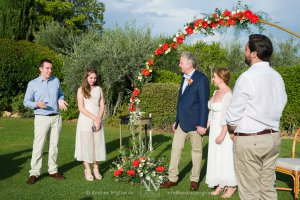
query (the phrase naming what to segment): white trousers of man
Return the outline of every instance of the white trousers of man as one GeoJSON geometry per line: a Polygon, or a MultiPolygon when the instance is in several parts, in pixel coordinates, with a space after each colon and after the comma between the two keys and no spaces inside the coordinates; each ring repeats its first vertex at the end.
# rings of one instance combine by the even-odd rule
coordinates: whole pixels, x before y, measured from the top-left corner
{"type": "Polygon", "coordinates": [[[57,173],[57,165],[56,163],[58,151],[57,147],[62,126],[62,119],[60,115],[51,116],[35,115],[34,126],[34,138],[32,156],[31,161],[31,165],[30,176],[34,176],[38,177],[41,173],[42,161],[43,152],[46,140],[48,138],[49,147],[48,156],[48,173],[51,174],[57,173]]]}

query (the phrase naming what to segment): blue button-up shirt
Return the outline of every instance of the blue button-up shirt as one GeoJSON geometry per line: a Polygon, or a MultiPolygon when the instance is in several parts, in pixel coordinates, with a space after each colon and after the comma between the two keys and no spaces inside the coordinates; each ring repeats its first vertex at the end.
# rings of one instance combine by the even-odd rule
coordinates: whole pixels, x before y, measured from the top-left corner
{"type": "Polygon", "coordinates": [[[53,76],[52,76],[47,80],[43,80],[40,76],[35,79],[31,80],[28,84],[23,104],[26,107],[33,109],[35,115],[43,115],[58,114],[59,112],[58,100],[60,99],[64,99],[64,96],[61,87],[59,79],[53,76]],[[47,105],[47,108],[39,108],[35,105],[41,100],[47,105]]]}

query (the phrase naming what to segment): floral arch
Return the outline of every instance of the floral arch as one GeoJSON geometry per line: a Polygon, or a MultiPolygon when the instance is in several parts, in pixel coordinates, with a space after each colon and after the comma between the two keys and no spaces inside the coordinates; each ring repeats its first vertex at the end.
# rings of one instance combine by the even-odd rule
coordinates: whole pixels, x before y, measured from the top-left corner
{"type": "Polygon", "coordinates": [[[177,49],[178,45],[182,44],[185,39],[192,34],[196,34],[213,35],[216,30],[225,29],[229,27],[234,27],[237,29],[246,29],[250,30],[251,25],[257,26],[259,30],[264,30],[263,24],[270,25],[280,29],[300,38],[300,35],[290,31],[278,25],[265,20],[263,18],[264,13],[260,12],[256,13],[248,9],[248,7],[246,4],[243,8],[239,3],[237,8],[231,11],[227,9],[223,11],[216,9],[215,12],[203,18],[196,19],[186,24],[183,31],[181,30],[173,36],[173,41],[164,43],[159,46],[156,50],[149,58],[145,65],[144,69],[140,72],[135,80],[133,85],[134,89],[132,93],[128,107],[131,116],[130,121],[130,125],[133,126],[134,122],[141,116],[141,112],[139,106],[140,101],[139,97],[141,93],[141,89],[144,84],[149,80],[149,77],[153,71],[157,68],[156,64],[156,60],[159,59],[170,52],[177,49]]]}
{"type": "Polygon", "coordinates": [[[270,25],[280,29],[300,38],[300,35],[290,31],[282,27],[263,19],[264,13],[260,12],[254,12],[248,9],[246,5],[242,7],[239,3],[235,10],[229,10],[227,9],[223,11],[217,9],[211,14],[205,16],[207,17],[195,19],[185,25],[184,30],[180,30],[173,36],[173,40],[160,45],[149,58],[141,72],[138,75],[134,81],[133,85],[134,89],[132,93],[128,107],[130,114],[129,126],[132,134],[132,141],[133,149],[129,154],[121,151],[121,155],[113,164],[114,176],[116,177],[116,181],[142,182],[144,180],[150,180],[155,183],[160,184],[166,176],[166,172],[164,166],[164,158],[155,161],[149,157],[150,152],[145,149],[139,150],[137,148],[135,132],[137,126],[136,122],[143,116],[139,106],[142,86],[148,81],[151,74],[157,67],[156,65],[156,61],[168,53],[177,49],[180,44],[189,36],[193,34],[213,35],[215,31],[232,27],[243,30],[246,29],[250,30],[250,26],[254,25],[260,30],[264,30],[263,24],[270,25]],[[149,173],[142,173],[142,176],[139,171],[146,171],[149,173]]]}

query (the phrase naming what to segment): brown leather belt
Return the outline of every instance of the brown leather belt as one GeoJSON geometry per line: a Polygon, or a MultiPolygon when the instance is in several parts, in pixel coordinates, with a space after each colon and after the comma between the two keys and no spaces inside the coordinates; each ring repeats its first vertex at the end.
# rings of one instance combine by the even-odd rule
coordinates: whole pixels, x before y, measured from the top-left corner
{"type": "Polygon", "coordinates": [[[233,134],[236,136],[248,136],[261,135],[268,134],[276,132],[279,132],[271,129],[265,129],[265,130],[255,133],[238,133],[238,132],[233,134]]]}

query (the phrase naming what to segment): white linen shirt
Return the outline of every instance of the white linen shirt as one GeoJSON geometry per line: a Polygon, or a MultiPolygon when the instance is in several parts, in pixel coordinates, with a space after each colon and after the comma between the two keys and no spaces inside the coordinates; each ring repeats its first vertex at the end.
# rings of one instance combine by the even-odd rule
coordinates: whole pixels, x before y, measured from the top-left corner
{"type": "Polygon", "coordinates": [[[287,101],[287,97],[283,80],[280,74],[270,67],[269,62],[259,62],[254,64],[238,78],[235,85],[232,98],[226,113],[226,120],[228,125],[237,126],[234,132],[245,133],[255,133],[267,129],[279,130],[279,124],[282,113],[287,101]]]}

